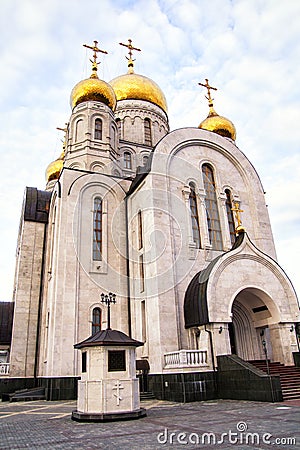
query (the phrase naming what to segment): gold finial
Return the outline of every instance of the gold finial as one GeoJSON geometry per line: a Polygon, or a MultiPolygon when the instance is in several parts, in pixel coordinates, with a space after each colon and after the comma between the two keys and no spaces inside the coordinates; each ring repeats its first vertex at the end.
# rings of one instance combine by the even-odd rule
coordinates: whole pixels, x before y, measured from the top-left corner
{"type": "Polygon", "coordinates": [[[136,61],[132,59],[132,50],[139,51],[141,51],[141,49],[137,48],[132,46],[132,40],[130,39],[128,39],[128,44],[118,43],[121,45],[128,48],[129,50],[129,59],[126,55],[126,59],[128,60],[128,73],[133,73],[133,62],[136,61]]]}
{"type": "Polygon", "coordinates": [[[200,85],[206,88],[208,93],[208,96],[205,96],[207,99],[209,103],[209,107],[213,107],[213,100],[211,96],[211,88],[212,90],[216,90],[218,89],[209,85],[208,79],[205,79],[206,84],[201,83],[197,83],[200,85]]]}
{"type": "Polygon", "coordinates": [[[237,221],[237,227],[236,225],[235,230],[238,234],[241,231],[245,231],[245,229],[242,225],[242,221],[241,218],[240,213],[244,212],[244,210],[241,210],[238,202],[234,202],[234,207],[230,209],[235,213],[236,223],[237,221]]]}
{"type": "Polygon", "coordinates": [[[91,78],[98,78],[97,71],[98,66],[97,57],[97,53],[100,52],[105,54],[109,53],[107,51],[99,49],[97,45],[98,43],[99,42],[95,40],[94,42],[94,46],[90,46],[86,44],[83,44],[83,46],[89,49],[93,50],[94,54],[93,55],[93,61],[91,58],[90,60],[92,63],[92,73],[91,78]]]}

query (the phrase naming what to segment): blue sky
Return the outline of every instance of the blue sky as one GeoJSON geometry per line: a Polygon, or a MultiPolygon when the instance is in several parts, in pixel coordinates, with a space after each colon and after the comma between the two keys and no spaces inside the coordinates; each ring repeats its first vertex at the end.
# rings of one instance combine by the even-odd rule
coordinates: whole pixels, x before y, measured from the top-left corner
{"type": "Polygon", "coordinates": [[[10,300],[12,296],[16,246],[21,206],[25,186],[45,188],[45,170],[48,164],[60,155],[62,134],[55,129],[68,121],[70,115],[69,96],[74,85],[81,79],[90,75],[89,53],[81,44],[98,40],[100,48],[107,50],[110,54],[101,57],[99,76],[107,81],[126,72],[125,51],[118,43],[132,38],[134,45],[142,49],[136,56],[135,72],[151,77],[160,85],[167,99],[171,129],[187,126],[197,126],[207,116],[207,103],[204,97],[205,93],[197,84],[207,78],[219,90],[214,94],[216,111],[233,121],[237,130],[237,144],[255,166],[265,189],[279,262],[290,277],[299,295],[300,291],[299,263],[300,257],[300,182],[300,64],[300,2],[296,0],[140,0],[133,1],[109,0],[2,0],[0,6],[1,43],[0,102],[1,113],[0,130],[1,184],[0,197],[1,217],[0,300],[10,300]]]}

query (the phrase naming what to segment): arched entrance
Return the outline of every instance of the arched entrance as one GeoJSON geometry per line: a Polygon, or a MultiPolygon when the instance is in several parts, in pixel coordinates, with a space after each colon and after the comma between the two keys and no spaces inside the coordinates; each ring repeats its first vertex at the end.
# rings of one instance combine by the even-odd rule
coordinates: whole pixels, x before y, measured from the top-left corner
{"type": "Polygon", "coordinates": [[[267,358],[272,360],[272,343],[270,333],[269,325],[277,321],[277,311],[271,298],[263,291],[257,288],[251,287],[241,290],[233,301],[231,313],[232,313],[232,322],[229,327],[229,332],[231,348],[232,353],[237,355],[245,360],[258,360],[267,358]]]}

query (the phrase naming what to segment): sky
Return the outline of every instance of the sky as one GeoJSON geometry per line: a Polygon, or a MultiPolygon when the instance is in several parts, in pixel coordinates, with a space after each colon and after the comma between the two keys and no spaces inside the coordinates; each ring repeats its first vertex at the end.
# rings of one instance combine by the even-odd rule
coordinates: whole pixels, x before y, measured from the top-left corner
{"type": "Polygon", "coordinates": [[[92,45],[95,39],[99,42],[98,46],[109,53],[100,57],[99,77],[107,81],[127,71],[126,49],[118,44],[132,38],[133,45],[143,50],[135,55],[135,71],[154,80],[164,92],[168,103],[168,114],[171,129],[197,126],[207,116],[208,110],[205,92],[198,84],[206,79],[219,90],[214,91],[214,105],[217,112],[231,120],[237,128],[237,146],[245,153],[256,169],[264,187],[279,262],[292,281],[299,297],[300,291],[300,181],[300,4],[299,0],[55,0],[0,0],[0,64],[0,161],[2,166],[0,181],[1,240],[0,275],[0,300],[12,300],[16,248],[21,208],[25,186],[45,189],[45,168],[61,154],[63,134],[55,128],[62,127],[69,120],[71,109],[69,103],[70,92],[76,83],[90,75],[90,54],[82,44],[92,45]]]}

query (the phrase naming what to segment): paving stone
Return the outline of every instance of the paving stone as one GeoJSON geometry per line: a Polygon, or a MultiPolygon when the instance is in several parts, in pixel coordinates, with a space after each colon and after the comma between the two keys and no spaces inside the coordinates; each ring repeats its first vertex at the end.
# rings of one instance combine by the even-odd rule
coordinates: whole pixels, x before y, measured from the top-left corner
{"type": "Polygon", "coordinates": [[[80,423],[71,420],[71,413],[76,407],[76,402],[51,402],[43,401],[14,404],[0,402],[0,450],[31,449],[84,450],[105,449],[131,450],[199,448],[208,449],[212,448],[245,450],[252,449],[300,449],[300,402],[270,403],[223,400],[183,404],[154,400],[141,403],[147,410],[147,417],[137,420],[102,423],[80,423]],[[287,439],[296,438],[296,444],[287,439]],[[274,439],[281,439],[281,444],[277,443],[274,439]]]}

